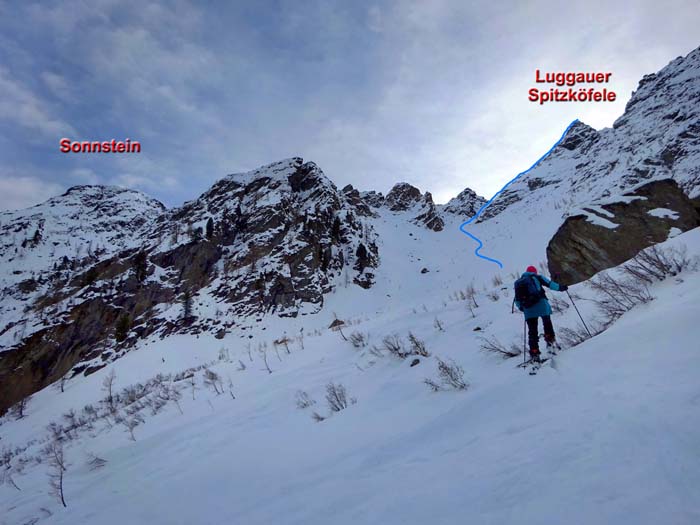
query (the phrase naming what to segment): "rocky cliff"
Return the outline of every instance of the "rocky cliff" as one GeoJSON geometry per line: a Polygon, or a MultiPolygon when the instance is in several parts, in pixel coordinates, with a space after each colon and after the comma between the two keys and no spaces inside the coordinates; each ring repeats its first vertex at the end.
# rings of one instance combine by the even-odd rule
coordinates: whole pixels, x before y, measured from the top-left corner
{"type": "Polygon", "coordinates": [[[567,218],[547,246],[547,257],[550,274],[556,279],[566,284],[574,284],[587,279],[602,270],[619,265],[636,255],[641,250],[654,244],[665,241],[668,237],[700,226],[700,215],[689,198],[684,193],[672,178],[646,183],[612,202],[592,203],[579,214],[567,218]]]}

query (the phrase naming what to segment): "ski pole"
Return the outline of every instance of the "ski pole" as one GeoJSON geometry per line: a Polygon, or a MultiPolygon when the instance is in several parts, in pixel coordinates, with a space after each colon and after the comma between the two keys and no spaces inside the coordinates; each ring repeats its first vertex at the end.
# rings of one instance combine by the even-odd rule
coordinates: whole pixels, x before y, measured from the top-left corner
{"type": "Polygon", "coordinates": [[[525,370],[526,366],[526,357],[527,353],[526,340],[526,321],[524,318],[523,342],[523,367],[525,370]]]}
{"type": "Polygon", "coordinates": [[[593,337],[578,309],[573,299],[567,289],[567,291],[566,292],[579,317],[581,320],[586,330],[590,337],[593,337]]]}

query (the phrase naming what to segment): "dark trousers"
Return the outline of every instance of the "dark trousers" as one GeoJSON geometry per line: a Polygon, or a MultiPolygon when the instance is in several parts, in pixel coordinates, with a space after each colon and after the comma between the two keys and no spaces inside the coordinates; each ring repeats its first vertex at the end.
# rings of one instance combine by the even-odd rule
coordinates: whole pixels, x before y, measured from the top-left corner
{"type": "MultiPolygon", "coordinates": [[[[537,349],[539,350],[538,339],[538,317],[534,317],[526,320],[528,328],[528,336],[529,348],[530,350],[537,349]]],[[[548,341],[555,341],[555,335],[550,316],[542,316],[545,340],[548,341]]]]}

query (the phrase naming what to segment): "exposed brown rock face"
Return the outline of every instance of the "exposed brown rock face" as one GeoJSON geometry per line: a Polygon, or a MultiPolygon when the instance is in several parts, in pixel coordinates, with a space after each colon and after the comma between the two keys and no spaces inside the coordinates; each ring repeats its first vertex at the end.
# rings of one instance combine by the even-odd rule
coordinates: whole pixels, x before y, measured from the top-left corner
{"type": "Polygon", "coordinates": [[[625,262],[643,249],[667,239],[672,227],[684,232],[700,225],[700,215],[692,202],[671,178],[646,184],[625,195],[637,199],[602,205],[603,213],[594,209],[584,209],[590,216],[580,215],[569,217],[550,241],[547,250],[547,255],[550,274],[560,281],[570,285],[586,280],[598,272],[625,262]],[[593,220],[600,220],[616,228],[611,228],[591,222],[589,217],[593,220]],[[675,213],[653,212],[660,209],[669,210],[675,213]]]}
{"type": "Polygon", "coordinates": [[[90,373],[127,351],[138,339],[155,333],[165,335],[175,332],[197,333],[204,331],[221,334],[234,325],[262,315],[294,316],[317,312],[336,281],[341,278],[365,288],[372,286],[379,255],[372,226],[362,218],[373,213],[352,187],[341,193],[316,165],[295,157],[248,173],[226,176],[199,198],[179,208],[161,213],[129,248],[101,259],[96,255],[58,262],[53,268],[4,288],[3,295],[12,295],[26,304],[26,318],[0,324],[0,336],[15,342],[0,353],[0,414],[24,397],[61,378],[67,371],[90,373]],[[210,318],[197,312],[200,301],[214,298],[226,314],[210,318]],[[184,317],[184,302],[191,303],[192,315],[184,317]]]}

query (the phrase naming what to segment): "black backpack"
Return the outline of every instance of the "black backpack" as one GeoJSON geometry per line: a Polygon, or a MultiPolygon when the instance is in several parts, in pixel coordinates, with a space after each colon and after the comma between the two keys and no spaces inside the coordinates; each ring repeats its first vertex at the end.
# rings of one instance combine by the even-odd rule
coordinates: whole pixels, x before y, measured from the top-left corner
{"type": "Polygon", "coordinates": [[[534,280],[538,278],[533,275],[527,275],[522,277],[515,282],[515,299],[519,304],[521,308],[529,308],[538,303],[541,299],[545,297],[544,289],[540,284],[539,288],[534,280]]]}

